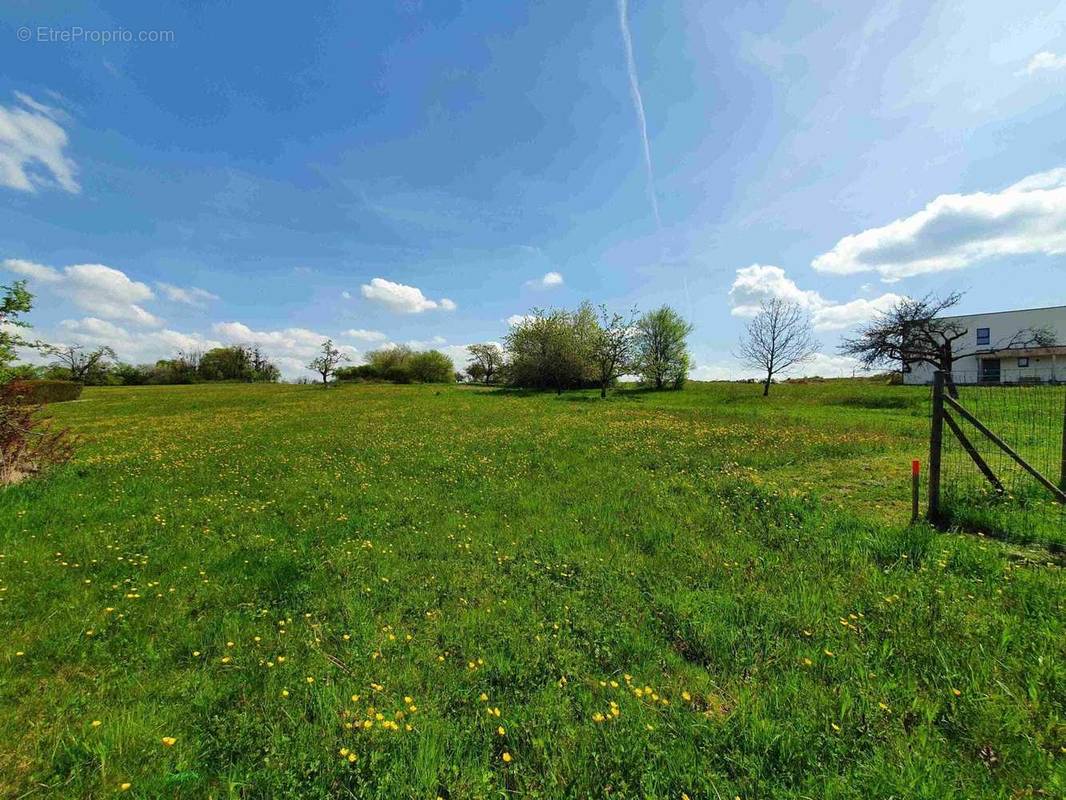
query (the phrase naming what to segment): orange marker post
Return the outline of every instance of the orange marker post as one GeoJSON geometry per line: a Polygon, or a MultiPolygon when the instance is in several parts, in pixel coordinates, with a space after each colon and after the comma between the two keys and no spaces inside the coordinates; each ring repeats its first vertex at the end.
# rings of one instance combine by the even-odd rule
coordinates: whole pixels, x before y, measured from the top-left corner
{"type": "Polygon", "coordinates": [[[912,524],[918,521],[919,515],[920,469],[920,460],[912,460],[911,470],[912,480],[912,524]]]}

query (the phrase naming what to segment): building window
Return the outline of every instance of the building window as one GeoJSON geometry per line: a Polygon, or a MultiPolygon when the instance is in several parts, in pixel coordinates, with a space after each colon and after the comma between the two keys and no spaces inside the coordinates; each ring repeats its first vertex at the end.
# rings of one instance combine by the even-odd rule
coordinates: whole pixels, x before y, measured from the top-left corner
{"type": "Polygon", "coordinates": [[[1017,366],[1020,368],[1025,368],[1029,367],[1029,357],[1019,357],[1017,360],[1017,366]]]}
{"type": "Polygon", "coordinates": [[[977,328],[977,345],[990,345],[990,328],[977,328]]]}

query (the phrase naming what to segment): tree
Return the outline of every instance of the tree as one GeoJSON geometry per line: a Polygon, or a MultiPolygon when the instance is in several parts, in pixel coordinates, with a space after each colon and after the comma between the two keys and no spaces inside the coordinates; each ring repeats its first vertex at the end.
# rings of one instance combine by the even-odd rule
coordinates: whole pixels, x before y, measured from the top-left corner
{"type": "Polygon", "coordinates": [[[414,380],[424,383],[452,383],[455,379],[455,370],[453,361],[445,354],[436,350],[430,350],[413,354],[409,361],[410,372],[414,380]]]}
{"type": "Polygon", "coordinates": [[[103,382],[112,362],[116,357],[115,351],[110,346],[104,346],[91,350],[80,344],[54,346],[48,345],[43,348],[44,352],[55,359],[53,366],[62,369],[72,381],[85,384],[103,382]]]}
{"type": "Polygon", "coordinates": [[[768,396],[774,376],[789,371],[794,366],[812,359],[820,345],[812,335],[810,318],[799,305],[779,298],[773,298],[762,302],[760,311],[750,322],[740,343],[739,356],[746,365],[762,370],[766,375],[763,385],[763,397],[768,396]]]}
{"type": "Polygon", "coordinates": [[[509,384],[529,388],[554,388],[559,394],[564,389],[595,384],[595,375],[591,357],[591,347],[597,322],[594,310],[587,302],[574,312],[556,309],[547,311],[537,309],[513,326],[505,339],[505,345],[508,357],[507,371],[509,384]]]}
{"type": "Polygon", "coordinates": [[[479,362],[475,361],[466,368],[466,374],[470,381],[477,383],[488,383],[485,379],[485,367],[479,362]]]}
{"type": "Polygon", "coordinates": [[[318,372],[322,377],[323,388],[328,388],[329,377],[335,372],[338,365],[350,359],[337,349],[331,339],[328,339],[321,344],[321,353],[308,364],[308,369],[318,372]]]}
{"type": "Polygon", "coordinates": [[[263,382],[277,382],[280,378],[281,374],[279,368],[267,359],[258,345],[245,348],[251,364],[252,372],[251,380],[263,382]]]}
{"type": "Polygon", "coordinates": [[[467,350],[471,357],[470,366],[467,371],[473,378],[475,374],[473,367],[477,367],[476,373],[481,377],[474,380],[480,380],[487,384],[492,382],[497,376],[504,364],[504,354],[500,347],[494,343],[468,345],[467,350]]]}
{"type": "MultiPolygon", "coordinates": [[[[956,319],[942,317],[943,313],[960,303],[963,295],[957,291],[942,298],[929,294],[919,299],[903,298],[886,311],[879,314],[867,325],[860,327],[856,336],[844,339],[839,349],[842,354],[857,358],[864,368],[895,367],[924,363],[950,375],[956,360],[977,354],[977,347],[956,349],[969,332],[968,328],[956,319]]],[[[996,342],[994,349],[1048,346],[1055,344],[1054,331],[1031,327],[1019,330],[996,342]]]]}
{"type": "Polygon", "coordinates": [[[593,361],[597,371],[601,398],[606,398],[608,386],[614,383],[629,368],[637,343],[637,330],[634,323],[635,309],[626,317],[620,314],[608,314],[606,306],[600,306],[600,322],[595,332],[591,348],[593,361]]]}
{"type": "Polygon", "coordinates": [[[38,347],[38,343],[28,341],[20,335],[19,329],[31,327],[20,317],[32,309],[33,296],[25,287],[26,281],[18,281],[10,285],[0,285],[0,383],[9,379],[12,365],[16,358],[16,349],[22,347],[38,347]]]}
{"type": "Polygon", "coordinates": [[[636,355],[633,367],[641,376],[643,382],[661,390],[668,383],[679,389],[684,384],[691,362],[687,349],[687,338],[694,326],[687,322],[673,309],[664,305],[659,309],[649,312],[636,322],[637,334],[636,355]]]}
{"type": "Polygon", "coordinates": [[[213,348],[203,353],[198,360],[197,371],[201,379],[209,381],[252,381],[252,364],[249,351],[242,345],[213,348]]]}

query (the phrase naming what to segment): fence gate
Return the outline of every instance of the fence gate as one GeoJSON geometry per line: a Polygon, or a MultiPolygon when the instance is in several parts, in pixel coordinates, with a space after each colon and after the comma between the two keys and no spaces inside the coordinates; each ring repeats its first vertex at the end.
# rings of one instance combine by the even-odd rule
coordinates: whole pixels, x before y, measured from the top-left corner
{"type": "Polygon", "coordinates": [[[929,466],[928,517],[934,524],[961,523],[982,530],[1055,545],[1066,545],[1066,385],[958,385],[943,371],[934,376],[929,466]]]}

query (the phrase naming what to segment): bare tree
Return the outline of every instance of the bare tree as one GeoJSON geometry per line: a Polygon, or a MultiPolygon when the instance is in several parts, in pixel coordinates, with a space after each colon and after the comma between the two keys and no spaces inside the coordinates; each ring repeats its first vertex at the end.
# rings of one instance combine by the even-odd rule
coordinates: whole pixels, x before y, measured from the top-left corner
{"type": "Polygon", "coordinates": [[[492,382],[504,364],[504,354],[501,348],[494,343],[470,345],[466,348],[471,358],[471,369],[467,372],[472,376],[478,374],[483,382],[487,384],[492,382]]]}
{"type": "Polygon", "coordinates": [[[322,383],[324,388],[328,388],[329,377],[335,372],[338,365],[349,360],[348,356],[344,355],[335,347],[331,339],[328,339],[321,344],[321,353],[308,364],[308,368],[317,372],[322,376],[322,383]]]}
{"type": "Polygon", "coordinates": [[[810,318],[799,305],[779,298],[773,298],[762,302],[760,311],[750,323],[740,343],[738,355],[746,365],[765,371],[766,377],[763,383],[763,396],[768,396],[773,378],[799,364],[811,360],[820,345],[813,337],[810,318]]]}
{"type": "MultiPolygon", "coordinates": [[[[856,336],[844,339],[839,349],[842,354],[856,357],[865,368],[885,367],[899,368],[909,364],[925,363],[950,375],[956,360],[977,354],[977,347],[957,349],[970,330],[956,319],[942,318],[942,314],[959,303],[963,295],[957,291],[941,298],[931,294],[919,299],[904,298],[859,330],[856,336]]],[[[1047,328],[1029,328],[1019,330],[991,345],[992,349],[1004,349],[1054,345],[1055,334],[1047,328]]]]}
{"type": "Polygon", "coordinates": [[[84,383],[98,373],[105,371],[108,367],[110,361],[116,358],[115,350],[108,346],[104,346],[91,350],[86,350],[86,346],[79,344],[47,346],[44,352],[56,359],[53,366],[67,370],[72,381],[84,383]]]}
{"type": "Polygon", "coordinates": [[[592,358],[597,371],[601,398],[606,398],[608,387],[631,367],[637,344],[637,331],[635,323],[636,309],[631,310],[628,317],[617,313],[609,315],[606,306],[600,305],[601,322],[594,333],[591,349],[592,358]]]}

